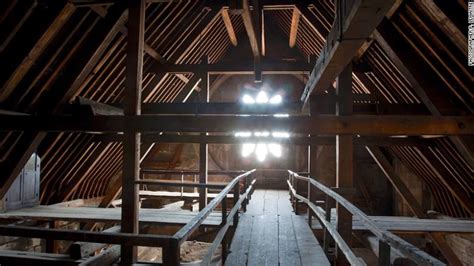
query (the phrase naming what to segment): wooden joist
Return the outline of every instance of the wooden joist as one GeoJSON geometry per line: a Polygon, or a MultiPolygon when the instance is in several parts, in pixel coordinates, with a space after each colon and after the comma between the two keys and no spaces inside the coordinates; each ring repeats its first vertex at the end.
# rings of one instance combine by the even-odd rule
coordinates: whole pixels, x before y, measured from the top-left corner
{"type": "Polygon", "coordinates": [[[320,93],[328,88],[343,69],[353,58],[359,49],[382,20],[385,15],[395,2],[395,0],[361,0],[359,1],[339,1],[336,7],[336,20],[324,46],[322,53],[319,57],[314,67],[309,80],[301,97],[301,101],[306,104],[308,102],[310,95],[320,93]]]}
{"type": "Polygon", "coordinates": [[[470,135],[474,134],[474,117],[470,116],[441,117],[425,116],[375,116],[365,115],[341,116],[325,115],[310,117],[295,116],[290,118],[262,116],[258,117],[216,116],[138,116],[131,115],[121,116],[95,116],[91,117],[55,116],[3,116],[1,118],[0,131],[40,131],[55,132],[59,131],[72,132],[121,132],[126,131],[149,132],[230,132],[253,131],[284,131],[293,133],[312,134],[326,134],[330,135],[337,134],[382,135],[470,135]]]}
{"type": "MultiPolygon", "coordinates": [[[[152,72],[160,74],[165,73],[190,73],[207,72],[214,75],[221,74],[247,75],[254,73],[254,62],[242,61],[233,61],[231,62],[208,64],[175,64],[167,63],[163,64],[159,63],[155,64],[151,70],[152,72]]],[[[291,62],[271,60],[263,60],[259,63],[262,73],[267,74],[309,74],[312,66],[305,62],[291,62]]]]}

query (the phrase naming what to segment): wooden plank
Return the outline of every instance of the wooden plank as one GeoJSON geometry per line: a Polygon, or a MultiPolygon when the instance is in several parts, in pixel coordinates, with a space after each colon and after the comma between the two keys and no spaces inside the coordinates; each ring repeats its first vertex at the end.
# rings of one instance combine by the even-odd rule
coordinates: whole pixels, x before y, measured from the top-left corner
{"type": "Polygon", "coordinates": [[[264,231],[266,225],[264,221],[264,215],[256,215],[253,220],[252,231],[250,240],[250,244],[247,265],[250,266],[254,266],[265,265],[265,247],[264,236],[264,231]]]}
{"type": "Polygon", "coordinates": [[[249,253],[251,235],[253,224],[253,216],[246,213],[242,215],[240,219],[239,224],[234,235],[230,248],[230,252],[225,263],[227,265],[245,265],[247,262],[248,253],[249,253]]]}
{"type": "MultiPolygon", "coordinates": [[[[0,219],[15,219],[22,220],[26,219],[39,220],[46,220],[50,221],[54,220],[63,221],[90,222],[111,222],[115,223],[120,222],[121,212],[121,208],[99,208],[75,207],[37,206],[39,207],[28,208],[2,213],[0,213],[0,219]]],[[[141,224],[175,224],[175,225],[187,223],[198,213],[184,210],[178,211],[172,211],[157,209],[151,209],[145,208],[140,211],[139,219],[141,224]]],[[[202,225],[215,226],[219,225],[221,221],[220,214],[212,212],[202,225]]]]}
{"type": "Polygon", "coordinates": [[[381,148],[370,146],[372,147],[366,147],[367,150],[372,157],[390,182],[401,197],[407,202],[408,206],[415,216],[422,218],[426,218],[427,216],[419,203],[409,189],[397,174],[385,156],[380,149],[381,148]]]}
{"type": "Polygon", "coordinates": [[[300,16],[301,16],[301,12],[295,7],[293,10],[292,15],[290,30],[289,39],[289,45],[292,49],[296,44],[296,41],[299,24],[300,16]]]}
{"type": "Polygon", "coordinates": [[[221,12],[221,16],[225,25],[229,38],[231,42],[234,46],[237,46],[238,43],[234,28],[231,21],[228,10],[229,9],[223,8],[221,12]]]}
{"type": "MultiPolygon", "coordinates": [[[[124,96],[125,105],[124,110],[124,115],[140,115],[142,99],[141,95],[142,89],[142,82],[144,45],[145,20],[146,0],[128,1],[129,16],[127,41],[126,72],[124,96]]],[[[139,132],[126,132],[124,136],[123,147],[122,194],[121,232],[135,234],[139,234],[139,204],[138,185],[134,182],[140,179],[140,153],[141,137],[139,132]]],[[[137,262],[137,247],[132,245],[121,245],[121,263],[128,264],[132,264],[137,262]]]]}
{"type": "Polygon", "coordinates": [[[316,93],[320,93],[328,88],[343,69],[353,58],[359,49],[382,20],[385,15],[393,5],[395,0],[364,0],[360,1],[340,1],[336,7],[336,21],[327,39],[325,46],[314,67],[309,80],[301,97],[301,101],[306,104],[311,94],[316,93]]]}
{"type": "Polygon", "coordinates": [[[279,259],[279,264],[283,266],[297,265],[301,265],[301,258],[299,253],[298,246],[296,239],[294,227],[291,213],[287,212],[289,213],[278,215],[278,243],[279,253],[278,251],[279,259]]]}
{"type": "Polygon", "coordinates": [[[311,230],[304,217],[296,215],[291,215],[292,220],[294,229],[298,247],[298,250],[302,261],[302,265],[331,265],[326,255],[313,234],[311,230]]]}
{"type": "Polygon", "coordinates": [[[291,119],[275,117],[213,116],[174,116],[170,115],[164,116],[96,116],[85,119],[80,117],[66,116],[22,116],[0,115],[0,131],[36,131],[34,130],[53,132],[57,131],[72,132],[117,132],[130,131],[153,132],[227,132],[250,131],[282,131],[306,134],[355,134],[372,136],[378,135],[474,135],[474,116],[445,116],[441,117],[425,116],[379,116],[365,115],[341,116],[325,115],[308,117],[302,116],[291,117],[291,119]]]}
{"type": "Polygon", "coordinates": [[[78,230],[48,229],[44,228],[38,228],[22,226],[16,226],[2,225],[0,228],[0,235],[11,236],[45,239],[47,239],[77,241],[91,242],[115,244],[121,244],[125,243],[129,245],[157,247],[163,247],[169,245],[170,236],[137,234],[123,233],[112,233],[94,232],[78,230]]]}

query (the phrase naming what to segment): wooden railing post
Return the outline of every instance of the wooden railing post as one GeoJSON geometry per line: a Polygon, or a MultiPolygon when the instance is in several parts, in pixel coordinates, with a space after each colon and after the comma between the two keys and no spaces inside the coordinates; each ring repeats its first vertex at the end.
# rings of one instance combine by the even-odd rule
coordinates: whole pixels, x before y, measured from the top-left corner
{"type": "Polygon", "coordinates": [[[391,265],[390,255],[391,249],[390,245],[384,241],[383,240],[379,240],[378,261],[378,265],[381,266],[386,266],[391,265]]]}
{"type": "Polygon", "coordinates": [[[168,246],[162,248],[163,265],[170,266],[179,266],[180,264],[180,246],[179,239],[172,237],[171,236],[170,241],[168,246]]]}
{"type": "MultiPolygon", "coordinates": [[[[331,197],[328,196],[330,195],[326,195],[325,200],[325,217],[326,221],[331,222],[331,213],[332,201],[331,197]]],[[[324,231],[323,242],[323,248],[326,254],[328,254],[329,248],[330,243],[332,238],[328,230],[325,227],[324,231]]]]}
{"type": "MultiPolygon", "coordinates": [[[[182,185],[180,189],[181,195],[182,198],[183,196],[184,188],[182,185]]],[[[181,183],[184,183],[184,173],[182,173],[181,176],[181,183]]]]}
{"type": "MultiPolygon", "coordinates": [[[[310,178],[312,177],[307,177],[309,178],[307,182],[307,198],[308,202],[312,202],[311,195],[311,187],[310,178]]],[[[311,229],[312,223],[312,218],[311,207],[310,209],[308,205],[307,211],[308,219],[308,223],[311,229]]]]}
{"type": "MultiPolygon", "coordinates": [[[[298,194],[298,179],[295,177],[293,177],[293,182],[294,182],[293,186],[295,190],[295,193],[298,194]]],[[[294,206],[292,207],[294,207],[294,211],[297,216],[298,214],[298,200],[295,196],[294,199],[294,203],[293,201],[294,206]]]]}
{"type": "MultiPolygon", "coordinates": [[[[222,213],[222,219],[221,226],[224,226],[227,222],[227,194],[223,199],[221,203],[222,213]]],[[[222,263],[223,265],[225,261],[227,256],[228,250],[228,245],[227,236],[227,232],[223,239],[222,244],[222,256],[221,254],[222,259],[222,263]]]]}
{"type": "MultiPolygon", "coordinates": [[[[237,182],[234,187],[233,194],[233,206],[235,206],[239,200],[240,196],[240,189],[239,182],[237,182]]],[[[239,216],[239,211],[237,211],[234,216],[233,218],[233,222],[234,228],[236,228],[238,224],[239,216]]]]}

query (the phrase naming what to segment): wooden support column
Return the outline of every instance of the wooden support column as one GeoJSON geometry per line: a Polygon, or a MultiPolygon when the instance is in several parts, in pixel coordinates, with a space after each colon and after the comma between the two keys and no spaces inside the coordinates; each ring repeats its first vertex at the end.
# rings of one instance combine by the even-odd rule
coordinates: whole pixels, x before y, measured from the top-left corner
{"type": "MultiPolygon", "coordinates": [[[[353,188],[353,136],[348,134],[346,135],[336,135],[336,187],[341,188],[353,188]]],[[[352,65],[351,63],[345,67],[337,79],[337,86],[338,102],[336,106],[336,113],[340,116],[352,115],[352,65]]],[[[351,246],[352,230],[352,214],[339,204],[336,205],[337,215],[337,230],[349,246],[351,246]]],[[[338,248],[336,252],[336,261],[337,265],[349,265],[342,251],[338,248]]],[[[352,197],[348,195],[345,197],[350,201],[352,197]]]]}
{"type": "MultiPolygon", "coordinates": [[[[208,182],[208,143],[199,143],[199,183],[204,184],[208,182]]],[[[201,88],[200,97],[201,101],[205,102],[209,102],[209,76],[208,72],[200,73],[201,79],[201,88]]],[[[202,210],[207,204],[207,188],[201,187],[199,190],[199,210],[202,210]]],[[[208,57],[204,56],[201,63],[208,64],[208,57]]],[[[202,133],[201,135],[205,136],[207,133],[202,133]]]]}
{"type": "MultiPolygon", "coordinates": [[[[142,81],[144,42],[145,12],[145,0],[128,0],[129,15],[127,45],[125,92],[124,100],[125,104],[124,111],[125,115],[141,115],[141,99],[142,81]]],[[[123,166],[122,187],[122,220],[121,231],[125,233],[131,233],[138,234],[139,227],[138,218],[139,207],[138,186],[135,182],[139,179],[140,169],[140,133],[133,131],[129,131],[124,133],[123,148],[123,158],[124,162],[123,166]]],[[[137,262],[137,246],[122,245],[121,250],[121,264],[132,264],[137,262]]]]}

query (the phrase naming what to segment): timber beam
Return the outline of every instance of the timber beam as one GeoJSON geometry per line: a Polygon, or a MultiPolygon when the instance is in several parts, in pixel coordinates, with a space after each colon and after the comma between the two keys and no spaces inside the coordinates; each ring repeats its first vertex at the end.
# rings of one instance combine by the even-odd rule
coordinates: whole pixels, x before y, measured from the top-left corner
{"type": "MultiPolygon", "coordinates": [[[[181,64],[157,63],[150,71],[154,73],[190,73],[207,72],[210,74],[243,74],[245,75],[254,73],[254,62],[237,62],[225,62],[213,64],[181,64]]],[[[262,60],[260,63],[260,67],[263,74],[309,74],[313,65],[303,62],[289,62],[278,60],[262,60]]]]}
{"type": "Polygon", "coordinates": [[[327,38],[326,44],[314,67],[308,82],[301,97],[301,101],[306,104],[312,94],[320,93],[330,87],[333,82],[347,64],[350,63],[360,48],[366,41],[376,28],[386,14],[394,4],[396,0],[361,0],[359,1],[338,1],[336,7],[336,20],[327,38]]]}
{"type": "MultiPolygon", "coordinates": [[[[284,145],[310,145],[333,146],[335,145],[335,137],[325,137],[313,136],[309,137],[293,136],[289,138],[280,138],[270,137],[266,138],[262,137],[247,137],[249,138],[236,137],[232,135],[192,135],[150,134],[144,134],[142,137],[142,143],[197,143],[220,144],[232,144],[255,143],[261,142],[276,143],[284,145]]],[[[354,145],[359,146],[429,146],[434,144],[428,139],[413,137],[400,138],[380,137],[358,137],[354,139],[354,145]]],[[[121,142],[123,138],[123,134],[96,134],[93,141],[100,142],[121,142]]]]}
{"type": "Polygon", "coordinates": [[[204,116],[152,115],[102,116],[83,117],[67,116],[30,116],[0,115],[0,131],[24,131],[71,132],[230,132],[253,131],[282,131],[305,134],[325,134],[329,135],[340,134],[382,135],[474,135],[474,116],[445,116],[441,117],[425,116],[393,116],[355,115],[350,117],[344,116],[324,115],[308,117],[304,116],[284,117],[262,116],[232,116],[208,115],[204,116]]]}

